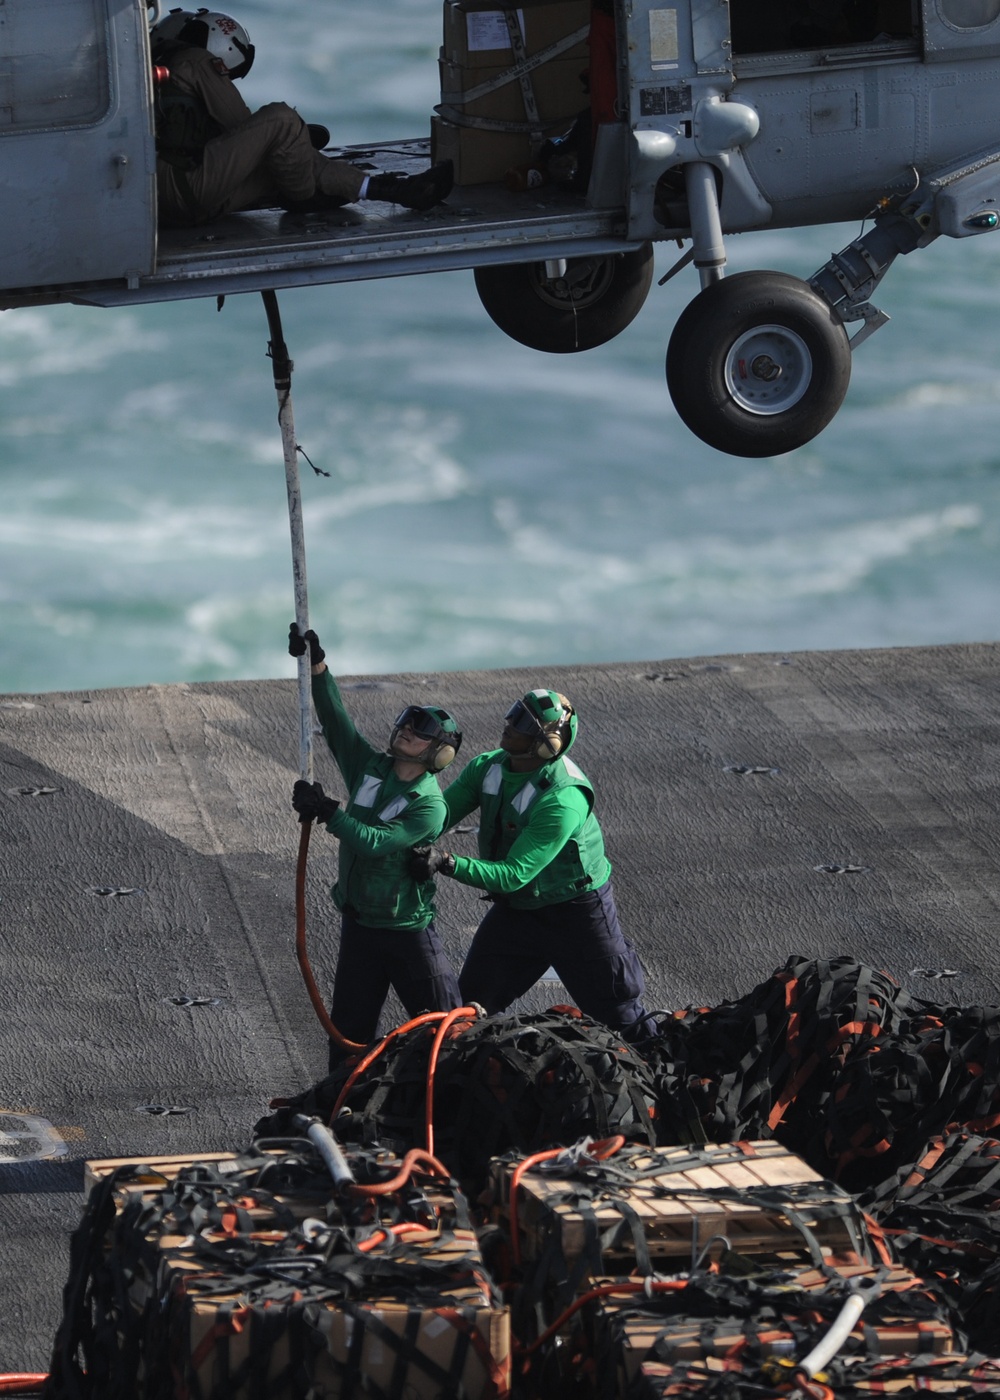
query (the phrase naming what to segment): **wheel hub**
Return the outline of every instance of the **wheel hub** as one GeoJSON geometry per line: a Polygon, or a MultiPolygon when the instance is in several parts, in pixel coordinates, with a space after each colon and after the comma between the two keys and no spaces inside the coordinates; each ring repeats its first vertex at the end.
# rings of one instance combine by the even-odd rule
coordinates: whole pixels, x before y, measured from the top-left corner
{"type": "Polygon", "coordinates": [[[727,391],[738,406],[750,413],[769,416],[785,412],[801,400],[809,388],[813,371],[812,357],[803,339],[788,327],[777,325],[760,325],[748,330],[734,342],[726,358],[724,372],[727,391]]]}
{"type": "Polygon", "coordinates": [[[600,300],[605,294],[614,276],[614,264],[611,257],[601,258],[569,260],[564,276],[551,279],[545,275],[545,263],[539,264],[532,269],[531,282],[538,297],[544,302],[561,310],[573,307],[581,309],[600,300]]]}

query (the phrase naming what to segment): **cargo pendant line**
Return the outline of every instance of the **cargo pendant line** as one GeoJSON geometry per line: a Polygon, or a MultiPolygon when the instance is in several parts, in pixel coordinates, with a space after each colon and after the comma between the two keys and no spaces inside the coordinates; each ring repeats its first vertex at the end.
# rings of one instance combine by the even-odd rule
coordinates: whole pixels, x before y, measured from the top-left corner
{"type": "MultiPolygon", "coordinates": [[[[284,338],[277,296],[273,289],[262,292],[270,336],[268,351],[278,403],[278,419],[281,435],[290,531],[295,620],[301,635],[309,630],[307,566],[298,455],[302,450],[296,440],[291,388],[293,365],[284,338]]],[[[311,1003],[327,1036],[347,1051],[361,1051],[364,1046],[345,1037],[332,1021],[314,975],[308,955],[306,937],[306,871],[312,821],[301,821],[295,883],[296,932],[295,944],[296,956],[311,1003]]],[[[309,653],[305,652],[297,661],[299,772],[302,779],[312,783],[313,765],[310,671],[309,653]]]]}

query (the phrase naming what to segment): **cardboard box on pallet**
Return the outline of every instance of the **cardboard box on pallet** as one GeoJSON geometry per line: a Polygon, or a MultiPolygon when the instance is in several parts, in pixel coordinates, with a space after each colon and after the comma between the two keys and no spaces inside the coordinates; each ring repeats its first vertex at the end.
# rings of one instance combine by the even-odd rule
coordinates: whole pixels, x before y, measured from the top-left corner
{"type": "MultiPolygon", "coordinates": [[[[462,117],[524,124],[527,120],[523,92],[517,80],[506,81],[485,95],[469,100],[464,96],[480,84],[500,79],[509,69],[505,67],[465,68],[442,59],[440,65],[442,114],[432,120],[432,160],[452,159],[454,166],[457,185],[499,182],[510,167],[527,164],[533,152],[529,132],[498,132],[461,124],[462,117]]],[[[547,135],[562,134],[588,102],[580,77],[581,69],[578,60],[555,60],[545,64],[530,75],[538,112],[547,135]]]]}
{"type": "MultiPolygon", "coordinates": [[[[826,1253],[853,1252],[865,1258],[870,1252],[865,1222],[850,1196],[773,1140],[686,1147],[626,1148],[605,1163],[588,1167],[584,1175],[558,1175],[550,1161],[522,1176],[518,1190],[517,1219],[509,1228],[518,1228],[521,1256],[526,1263],[542,1255],[555,1233],[567,1264],[589,1249],[600,1254],[601,1265],[593,1272],[627,1274],[635,1264],[631,1225],[616,1200],[641,1222],[651,1257],[690,1259],[693,1243],[702,1248],[714,1235],[723,1235],[734,1251],[758,1255],[788,1252],[808,1259],[804,1227],[826,1253]]],[[[491,1188],[499,1217],[510,1219],[510,1185],[518,1162],[513,1157],[497,1159],[491,1164],[491,1188]]]]}
{"type": "MultiPolygon", "coordinates": [[[[787,1313],[800,1319],[797,1333],[770,1315],[759,1327],[747,1316],[726,1318],[721,1314],[709,1320],[703,1315],[685,1315],[684,1294],[681,1290],[647,1298],[624,1290],[619,1294],[610,1294],[588,1301],[580,1316],[589,1351],[596,1362],[599,1394],[624,1394],[655,1348],[657,1360],[667,1365],[738,1354],[749,1341],[764,1356],[794,1356],[802,1345],[801,1310],[787,1313]]],[[[950,1355],[955,1337],[949,1322],[925,1316],[938,1302],[917,1277],[899,1265],[886,1272],[859,1262],[834,1266],[839,1277],[852,1280],[879,1278],[884,1296],[877,1321],[863,1316],[843,1346],[841,1355],[857,1353],[870,1356],[950,1355]]],[[[782,1270],[782,1286],[791,1297],[796,1290],[816,1293],[831,1289],[831,1276],[816,1269],[782,1270]]],[[[626,1281],[596,1277],[587,1287],[597,1288],[626,1281]]],[[[773,1297],[772,1307],[781,1314],[781,1293],[773,1297]]],[[[823,1328],[821,1314],[816,1314],[816,1328],[823,1328]]]]}
{"type": "MultiPolygon", "coordinates": [[[[940,1357],[892,1358],[874,1362],[860,1358],[846,1362],[838,1374],[847,1377],[851,1396],[930,1393],[967,1396],[978,1393],[996,1395],[1000,1386],[1000,1361],[952,1354],[940,1357]]],[[[637,1382],[630,1393],[630,1400],[701,1400],[707,1384],[729,1374],[735,1394],[739,1376],[745,1369],[739,1360],[732,1358],[709,1358],[703,1362],[670,1364],[649,1361],[642,1365],[637,1382]]],[[[752,1377],[748,1377],[754,1390],[759,1389],[752,1377]]]]}
{"type": "Polygon", "coordinates": [[[508,168],[528,164],[531,154],[530,143],[526,135],[487,132],[458,127],[435,116],[431,122],[431,162],[449,160],[453,161],[456,186],[463,186],[500,182],[508,168]]]}
{"type": "MultiPolygon", "coordinates": [[[[495,1305],[474,1231],[455,1226],[455,1200],[447,1183],[435,1182],[424,1190],[438,1225],[402,1236],[420,1296],[374,1272],[366,1297],[363,1282],[348,1290],[353,1296],[331,1302],[323,1284],[313,1299],[307,1274],[278,1259],[256,1273],[239,1250],[244,1241],[279,1246],[287,1236],[278,1217],[288,1210],[296,1221],[339,1221],[334,1191],[280,1194],[274,1207],[248,1199],[236,1177],[233,1198],[241,1213],[193,1237],[161,1233],[154,1223],[155,1209],[140,1216],[144,1231],[126,1242],[109,1230],[108,1249],[134,1248],[143,1262],[129,1271],[127,1315],[114,1318],[119,1336],[170,1338],[171,1365],[192,1393],[226,1393],[227,1400],[243,1400],[260,1393],[260,1366],[266,1362],[268,1400],[282,1400],[300,1392],[305,1365],[314,1394],[328,1400],[358,1393],[358,1386],[374,1384],[380,1393],[435,1400],[449,1387],[473,1400],[493,1396],[508,1384],[511,1360],[509,1310],[495,1305]],[[272,1278],[284,1279],[281,1267],[291,1271],[287,1298],[262,1300],[259,1293],[272,1278]],[[227,1289],[226,1251],[232,1250],[233,1288],[227,1289]],[[206,1263],[205,1247],[215,1252],[206,1263]]],[[[205,1163],[224,1176],[241,1161],[234,1154],[211,1154],[88,1162],[87,1179],[91,1187],[122,1165],[143,1168],[115,1188],[118,1234],[124,1205],[138,1195],[153,1208],[184,1167],[205,1163]]],[[[146,1396],[142,1350],[134,1386],[137,1400],[146,1396]]],[[[378,1264],[381,1242],[361,1256],[378,1264]]],[[[398,1168],[399,1162],[384,1152],[385,1167],[398,1168]]],[[[264,1155],[281,1157],[274,1148],[264,1155]]]]}
{"type": "MultiPolygon", "coordinates": [[[[424,1306],[398,1298],[353,1300],[320,1308],[311,1304],[309,1392],[328,1400],[365,1393],[405,1397],[409,1400],[438,1400],[443,1393],[490,1400],[509,1383],[510,1361],[509,1316],[491,1305],[481,1288],[444,1290],[438,1306],[424,1306]]],[[[189,1300],[190,1378],[194,1393],[216,1394],[225,1383],[227,1400],[243,1400],[259,1394],[259,1378],[251,1371],[260,1333],[270,1340],[268,1400],[303,1393],[289,1385],[290,1361],[302,1367],[304,1355],[291,1355],[292,1337],[303,1338],[301,1320],[292,1315],[306,1306],[305,1302],[285,1308],[286,1327],[282,1329],[273,1309],[243,1309],[240,1294],[205,1301],[189,1300]],[[245,1371],[246,1381],[237,1387],[231,1379],[245,1371]],[[220,1340],[228,1342],[223,1353],[220,1340]]],[[[421,1262],[439,1262],[432,1253],[421,1262]]]]}
{"type": "MultiPolygon", "coordinates": [[[[463,67],[486,67],[509,66],[515,62],[504,10],[497,8],[486,10],[459,0],[444,0],[443,59],[463,67]]],[[[590,59],[586,36],[589,27],[590,7],[589,0],[554,0],[543,5],[524,6],[516,10],[527,56],[531,57],[551,45],[570,36],[576,36],[572,45],[558,56],[565,60],[575,60],[584,68],[590,59]]]]}
{"type": "MultiPolygon", "coordinates": [[[[501,80],[511,70],[504,66],[469,69],[442,59],[439,63],[442,106],[458,114],[456,118],[442,112],[443,118],[460,124],[461,116],[497,121],[524,123],[528,120],[521,87],[517,79],[509,79],[482,96],[467,99],[465,95],[481,85],[501,80]]],[[[538,112],[543,124],[567,123],[588,107],[588,97],[581,79],[582,69],[576,60],[552,60],[530,75],[538,112]]]]}

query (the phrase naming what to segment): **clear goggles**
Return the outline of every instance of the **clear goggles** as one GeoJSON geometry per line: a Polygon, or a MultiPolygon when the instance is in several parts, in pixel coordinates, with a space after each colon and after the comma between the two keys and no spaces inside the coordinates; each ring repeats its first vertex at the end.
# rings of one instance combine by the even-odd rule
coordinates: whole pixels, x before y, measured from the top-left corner
{"type": "Polygon", "coordinates": [[[395,719],[394,730],[408,728],[418,737],[428,739],[436,739],[441,737],[445,734],[439,722],[422,708],[411,704],[395,719]]]}

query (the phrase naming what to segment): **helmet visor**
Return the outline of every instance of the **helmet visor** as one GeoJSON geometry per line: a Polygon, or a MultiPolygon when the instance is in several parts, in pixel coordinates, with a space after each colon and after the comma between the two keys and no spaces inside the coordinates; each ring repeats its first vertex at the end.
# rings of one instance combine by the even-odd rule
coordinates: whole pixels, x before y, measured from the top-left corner
{"type": "Polygon", "coordinates": [[[438,721],[424,709],[418,706],[413,705],[408,707],[397,717],[394,728],[398,730],[408,726],[416,736],[427,739],[435,739],[440,737],[444,731],[438,721]]]}
{"type": "Polygon", "coordinates": [[[506,723],[518,733],[529,736],[537,734],[542,727],[539,720],[522,701],[518,700],[507,712],[504,718],[506,723]]]}

